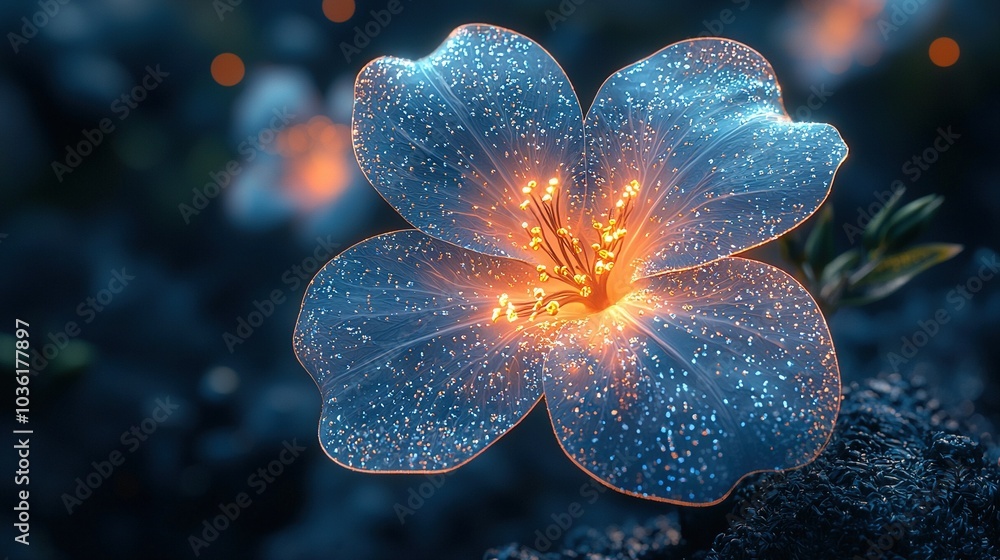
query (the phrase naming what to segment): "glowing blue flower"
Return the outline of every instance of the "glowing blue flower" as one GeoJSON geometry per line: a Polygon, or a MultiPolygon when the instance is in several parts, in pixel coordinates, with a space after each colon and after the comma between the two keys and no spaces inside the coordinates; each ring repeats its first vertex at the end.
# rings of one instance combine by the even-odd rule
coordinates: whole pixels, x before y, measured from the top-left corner
{"type": "Polygon", "coordinates": [[[841,381],[826,322],[810,295],[789,275],[767,264],[730,256],[773,239],[801,223],[819,207],[847,150],[836,129],[826,124],[792,123],[784,111],[772,68],[759,54],[742,44],[716,38],[676,43],[614,74],[602,87],[586,118],[563,71],[548,53],[528,38],[498,27],[471,25],[458,28],[431,56],[415,61],[382,57],[363,68],[356,82],[353,138],[358,162],[375,187],[416,229],[383,234],[353,246],[324,266],[307,290],[293,340],[298,357],[317,382],[324,397],[319,437],[331,459],[351,469],[385,472],[450,470],[472,459],[522,419],[544,395],[556,434],[568,457],[599,480],[622,492],[663,501],[703,504],[722,500],[748,472],[793,468],[813,460],[829,439],[838,410],[841,381]]]}

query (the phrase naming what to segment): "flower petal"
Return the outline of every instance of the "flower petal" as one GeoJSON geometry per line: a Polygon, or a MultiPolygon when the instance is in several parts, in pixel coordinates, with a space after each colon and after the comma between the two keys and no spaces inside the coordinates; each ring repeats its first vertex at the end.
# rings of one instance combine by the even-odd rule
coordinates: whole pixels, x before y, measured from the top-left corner
{"type": "Polygon", "coordinates": [[[355,86],[354,143],[358,162],[375,188],[415,227],[429,235],[469,249],[497,256],[529,258],[521,225],[528,214],[518,206],[525,199],[521,190],[530,179],[542,184],[554,177],[568,184],[572,179],[570,172],[583,158],[582,110],[562,69],[546,51],[526,37],[504,29],[483,25],[468,25],[457,28],[432,55],[416,61],[385,57],[373,61],[360,72],[355,86]]]}
{"type": "Polygon", "coordinates": [[[741,43],[720,39],[696,39],[676,43],[612,75],[600,90],[586,118],[588,186],[571,199],[572,206],[595,214],[605,211],[625,185],[635,179],[642,185],[636,210],[628,225],[631,239],[619,262],[636,262],[635,278],[695,266],[754,247],[787,232],[812,214],[825,199],[837,168],[846,157],[847,148],[834,126],[811,123],[793,123],[783,109],[779,87],[770,64],[758,53],[741,43]]]}
{"type": "Polygon", "coordinates": [[[453,468],[473,458],[519,421],[540,398],[540,356],[527,332],[518,332],[504,320],[494,325],[490,314],[500,292],[510,291],[514,285],[527,286],[535,271],[524,263],[467,251],[411,230],[376,236],[349,249],[322,267],[308,288],[293,336],[296,355],[318,384],[324,399],[319,435],[329,457],[348,468],[375,471],[433,471],[453,468]]]}
{"type": "Polygon", "coordinates": [[[701,267],[639,280],[631,296],[592,318],[563,326],[558,343],[547,357],[544,390],[553,425],[564,450],[583,469],[618,490],[643,497],[680,503],[709,504],[722,500],[742,477],[755,471],[788,469],[810,462],[821,450],[832,433],[839,406],[840,386],[838,365],[826,323],[810,295],[789,275],[764,263],[738,258],[726,258],[701,267]]]}

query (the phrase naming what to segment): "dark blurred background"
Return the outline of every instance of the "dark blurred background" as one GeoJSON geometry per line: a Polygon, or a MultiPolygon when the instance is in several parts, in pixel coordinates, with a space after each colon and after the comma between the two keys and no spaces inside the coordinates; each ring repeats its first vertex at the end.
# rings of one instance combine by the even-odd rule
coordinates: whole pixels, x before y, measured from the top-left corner
{"type": "MultiPolygon", "coordinates": [[[[325,458],[316,437],[320,401],[317,388],[292,355],[291,334],[305,283],[325,260],[358,240],[406,226],[361,177],[351,151],[349,126],[353,77],[368,60],[386,54],[415,58],[429,54],[458,24],[482,22],[509,27],[537,40],[563,65],[586,108],[607,75],[677,40],[712,34],[737,39],[757,49],[774,65],[792,118],[835,123],[851,149],[827,203],[834,207],[839,250],[858,242],[852,231],[899,180],[907,186],[905,201],[936,192],[947,200],[925,239],[961,243],[966,250],[876,305],[837,311],[830,320],[845,381],[860,380],[888,370],[927,380],[939,400],[987,439],[1000,414],[1000,281],[972,281],[1000,246],[1000,192],[996,148],[1000,10],[991,2],[923,0],[718,0],[695,2],[572,0],[481,2],[414,0],[265,1],[219,0],[20,0],[0,5],[0,27],[8,43],[0,47],[0,367],[12,379],[16,318],[28,322],[32,349],[29,421],[18,425],[11,405],[4,426],[30,430],[30,486],[15,486],[15,436],[4,445],[3,550],[10,558],[480,558],[486,549],[516,540],[532,546],[573,502],[584,504],[579,523],[600,526],[675,511],[691,551],[707,548],[733,504],[684,509],[601,491],[590,504],[589,477],[561,454],[542,407],[483,455],[449,476],[371,475],[347,471],[325,458]],[[15,543],[16,490],[30,489],[30,547],[15,543]],[[904,363],[890,358],[916,336],[921,345],[904,363]],[[927,321],[943,308],[949,319],[931,334],[927,321]]],[[[773,243],[754,255],[786,267],[773,243]]],[[[4,402],[15,401],[11,381],[4,402]]]]}

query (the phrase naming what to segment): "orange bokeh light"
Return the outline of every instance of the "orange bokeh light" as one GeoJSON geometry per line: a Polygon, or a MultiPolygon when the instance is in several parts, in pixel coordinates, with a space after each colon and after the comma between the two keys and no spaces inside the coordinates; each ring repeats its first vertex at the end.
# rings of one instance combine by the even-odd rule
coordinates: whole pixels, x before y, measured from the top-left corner
{"type": "Polygon", "coordinates": [[[825,70],[834,74],[846,72],[855,61],[868,66],[875,64],[881,56],[883,47],[868,37],[869,29],[885,7],[885,0],[850,0],[816,1],[804,3],[808,15],[796,34],[795,49],[805,58],[819,62],[825,70]]]}
{"type": "Polygon", "coordinates": [[[954,40],[948,37],[940,37],[932,42],[929,48],[929,55],[932,62],[939,67],[949,67],[956,63],[960,55],[960,49],[958,43],[954,40]]]}
{"type": "Polygon", "coordinates": [[[245,67],[241,58],[235,54],[231,53],[222,53],[215,57],[212,62],[210,68],[211,74],[214,80],[221,85],[229,87],[238,84],[243,78],[245,74],[245,67]]]}
{"type": "Polygon", "coordinates": [[[323,0],[322,5],[322,10],[326,18],[336,23],[343,23],[350,19],[353,15],[356,9],[354,0],[323,0]]]}
{"type": "Polygon", "coordinates": [[[351,166],[354,162],[350,127],[334,123],[325,116],[320,115],[312,117],[308,122],[294,125],[280,132],[275,143],[275,151],[286,160],[286,173],[282,180],[282,187],[287,195],[301,209],[305,210],[318,207],[338,197],[347,187],[351,179],[351,166]]]}

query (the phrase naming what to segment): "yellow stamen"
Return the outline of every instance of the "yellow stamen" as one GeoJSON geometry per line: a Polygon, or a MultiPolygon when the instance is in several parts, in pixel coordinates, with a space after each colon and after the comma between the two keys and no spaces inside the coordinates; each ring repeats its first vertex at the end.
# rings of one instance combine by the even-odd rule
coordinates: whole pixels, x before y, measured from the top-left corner
{"type": "MultiPolygon", "coordinates": [[[[520,190],[526,198],[519,206],[531,215],[521,226],[529,239],[523,248],[544,252],[544,264],[535,264],[539,284],[554,280],[555,285],[545,290],[537,286],[529,287],[530,298],[514,302],[504,293],[498,299],[499,307],[493,308],[491,317],[495,323],[504,314],[511,323],[522,317],[532,321],[543,311],[553,317],[566,303],[579,302],[595,310],[609,305],[608,274],[614,267],[616,254],[621,252],[621,240],[626,234],[625,223],[632,211],[632,206],[639,189],[639,182],[633,179],[624,187],[614,205],[604,214],[605,222],[593,220],[591,225],[598,235],[595,243],[583,243],[563,221],[559,201],[560,180],[552,176],[542,192],[536,193],[537,181],[528,181],[520,190]],[[582,254],[588,246],[593,253],[582,254]]],[[[516,326],[519,331],[524,328],[524,324],[516,326]]]]}

